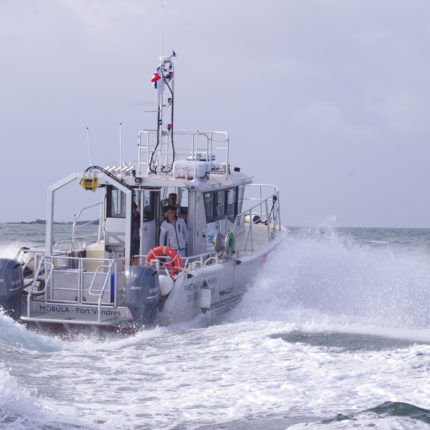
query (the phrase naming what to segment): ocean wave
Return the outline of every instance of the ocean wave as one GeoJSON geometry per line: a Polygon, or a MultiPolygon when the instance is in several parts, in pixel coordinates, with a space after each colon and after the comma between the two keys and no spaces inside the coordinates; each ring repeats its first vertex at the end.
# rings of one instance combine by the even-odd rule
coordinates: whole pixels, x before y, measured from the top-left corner
{"type": "Polygon", "coordinates": [[[336,429],[347,429],[374,428],[391,430],[394,429],[416,430],[426,428],[430,421],[430,410],[418,407],[411,404],[400,402],[387,401],[377,406],[362,411],[349,414],[337,414],[335,417],[317,422],[302,423],[289,426],[287,430],[300,430],[305,429],[309,430],[336,429]]]}
{"type": "Polygon", "coordinates": [[[344,237],[332,231],[324,232],[312,230],[299,237],[289,237],[273,254],[262,272],[255,280],[234,314],[234,318],[250,318],[254,320],[281,320],[288,321],[297,317],[302,318],[303,322],[318,319],[344,322],[359,321],[363,325],[372,325],[380,327],[410,329],[424,329],[430,327],[430,269],[429,258],[419,250],[414,252],[388,248],[377,248],[356,243],[349,237],[344,237]]]}
{"type": "Polygon", "coordinates": [[[0,346],[3,351],[8,348],[31,350],[41,352],[50,352],[62,349],[64,345],[60,339],[43,335],[27,329],[22,324],[18,323],[4,313],[2,309],[0,309],[0,346]]]}
{"type": "Polygon", "coordinates": [[[14,259],[22,246],[26,246],[28,245],[23,245],[22,242],[12,241],[11,242],[3,243],[0,244],[0,258],[7,258],[14,259]]]}
{"type": "Polygon", "coordinates": [[[75,418],[70,419],[61,416],[45,408],[35,396],[37,394],[35,389],[26,388],[19,384],[16,379],[12,377],[4,365],[0,364],[0,429],[17,430],[65,430],[91,428],[81,422],[75,418]]]}

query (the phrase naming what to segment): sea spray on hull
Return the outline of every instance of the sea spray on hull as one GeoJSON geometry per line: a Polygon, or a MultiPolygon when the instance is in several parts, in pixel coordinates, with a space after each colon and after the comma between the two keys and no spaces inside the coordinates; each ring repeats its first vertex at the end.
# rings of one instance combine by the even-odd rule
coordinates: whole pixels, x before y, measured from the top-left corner
{"type": "Polygon", "coordinates": [[[299,314],[306,316],[355,317],[364,323],[387,327],[415,329],[430,328],[430,262],[428,256],[422,254],[422,250],[409,250],[399,247],[373,247],[363,244],[358,244],[349,237],[342,236],[331,230],[325,231],[311,230],[286,239],[283,244],[271,258],[263,271],[254,282],[235,314],[235,318],[286,320],[299,314]]]}

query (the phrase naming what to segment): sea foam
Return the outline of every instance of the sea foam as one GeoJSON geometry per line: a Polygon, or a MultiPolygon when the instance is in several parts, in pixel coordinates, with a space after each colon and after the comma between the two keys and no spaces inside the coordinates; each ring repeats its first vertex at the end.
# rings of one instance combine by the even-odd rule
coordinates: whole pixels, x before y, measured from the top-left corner
{"type": "Polygon", "coordinates": [[[332,231],[322,232],[309,231],[304,235],[286,238],[284,242],[272,255],[264,269],[254,281],[238,308],[234,313],[234,318],[250,318],[254,320],[281,320],[288,321],[300,319],[309,322],[317,319],[319,324],[324,321],[336,319],[343,324],[352,320],[362,325],[409,330],[414,329],[423,329],[430,326],[430,259],[419,250],[413,251],[390,247],[373,247],[357,243],[332,231]]]}

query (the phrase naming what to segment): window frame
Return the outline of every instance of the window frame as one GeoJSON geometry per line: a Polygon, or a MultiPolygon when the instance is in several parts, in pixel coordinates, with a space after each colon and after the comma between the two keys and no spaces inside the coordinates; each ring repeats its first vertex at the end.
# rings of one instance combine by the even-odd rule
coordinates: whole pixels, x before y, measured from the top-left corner
{"type": "Polygon", "coordinates": [[[125,218],[126,216],[126,197],[125,193],[124,193],[117,188],[111,185],[108,185],[106,189],[107,189],[107,197],[106,218],[125,218]],[[120,193],[120,199],[121,209],[119,213],[113,214],[112,209],[113,197],[113,193],[115,192],[120,193]]]}
{"type": "MultiPolygon", "coordinates": [[[[107,185],[106,204],[106,218],[126,218],[126,195],[121,191],[117,188],[112,185],[107,185]],[[114,200],[113,193],[120,193],[120,197],[121,211],[118,213],[113,213],[112,209],[113,209],[112,205],[114,200]]],[[[151,208],[151,212],[150,217],[145,218],[143,215],[142,220],[144,222],[154,221],[155,217],[155,193],[157,192],[152,189],[143,189],[142,195],[144,199],[145,193],[149,193],[149,205],[151,208]]],[[[138,188],[132,190],[132,201],[136,203],[140,212],[140,205],[137,199],[137,194],[138,188]]],[[[144,205],[144,209],[147,205],[144,205]]]]}
{"type": "Polygon", "coordinates": [[[226,192],[225,188],[220,190],[213,191],[214,195],[213,216],[217,222],[226,218],[226,192]],[[223,207],[221,213],[218,214],[218,211],[219,197],[218,197],[220,194],[223,195],[223,207]]]}
{"type": "Polygon", "coordinates": [[[238,208],[239,186],[224,189],[205,192],[203,194],[203,199],[206,218],[206,222],[210,223],[226,219],[234,223],[236,217],[238,214],[238,208]],[[235,194],[234,200],[232,204],[233,206],[233,213],[229,213],[228,195],[230,190],[234,190],[235,194]],[[216,214],[216,209],[218,205],[218,197],[219,193],[223,193],[223,209],[221,214],[216,214]],[[211,197],[211,206],[210,211],[208,211],[207,202],[207,197],[209,194],[211,197]]]}
{"type": "Polygon", "coordinates": [[[242,213],[243,211],[243,204],[245,200],[245,185],[241,185],[237,187],[237,214],[242,213]]]}
{"type": "Polygon", "coordinates": [[[209,223],[215,222],[216,220],[214,216],[214,208],[215,204],[214,193],[212,192],[205,192],[203,193],[204,211],[205,209],[206,222],[209,223]],[[208,209],[206,197],[206,196],[210,196],[211,198],[211,209],[209,212],[208,209]]]}
{"type": "Polygon", "coordinates": [[[226,218],[230,220],[233,224],[238,214],[238,186],[226,189],[226,206],[225,204],[226,210],[226,218]],[[232,202],[233,208],[233,214],[230,214],[229,211],[228,195],[230,191],[234,191],[235,195],[233,203],[232,202]]]}
{"type": "Polygon", "coordinates": [[[141,189],[137,189],[133,190],[133,201],[136,202],[139,212],[141,208],[140,202],[137,201],[137,191],[139,190],[141,195],[144,200],[145,198],[145,194],[149,193],[149,205],[143,205],[143,214],[141,214],[142,221],[145,222],[149,222],[154,220],[155,218],[155,193],[158,192],[152,189],[145,188],[141,189]],[[150,216],[149,217],[145,217],[145,210],[144,212],[146,206],[150,206],[151,210],[150,216]]]}

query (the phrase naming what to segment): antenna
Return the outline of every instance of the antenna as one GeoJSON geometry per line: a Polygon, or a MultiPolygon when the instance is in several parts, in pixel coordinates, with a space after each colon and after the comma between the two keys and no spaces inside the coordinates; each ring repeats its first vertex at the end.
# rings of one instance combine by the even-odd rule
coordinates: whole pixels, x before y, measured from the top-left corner
{"type": "Polygon", "coordinates": [[[90,140],[89,133],[89,129],[90,128],[86,127],[86,133],[87,147],[88,151],[89,163],[90,167],[92,165],[91,154],[90,140]]]}
{"type": "Polygon", "coordinates": [[[155,146],[151,154],[149,165],[149,171],[154,174],[161,173],[169,173],[172,169],[176,158],[174,142],[174,80],[175,76],[173,59],[177,54],[173,51],[169,57],[162,57],[156,72],[151,80],[157,90],[158,105],[157,110],[157,138],[155,146]],[[163,94],[165,90],[169,91],[167,97],[163,94]]]}
{"type": "Polygon", "coordinates": [[[167,174],[173,169],[173,165],[176,157],[174,141],[174,65],[172,60],[177,54],[173,51],[169,57],[164,57],[164,16],[165,8],[164,3],[161,3],[161,52],[160,63],[156,70],[151,81],[157,90],[158,105],[156,110],[157,114],[157,135],[155,147],[152,150],[149,162],[149,172],[154,174],[161,173],[167,174]],[[163,92],[167,89],[169,94],[165,97],[163,92]]]}
{"type": "Polygon", "coordinates": [[[120,123],[119,126],[119,165],[120,169],[119,174],[120,172],[120,177],[122,177],[122,123],[120,123]]]}
{"type": "Polygon", "coordinates": [[[164,17],[165,7],[163,2],[161,5],[161,56],[160,61],[161,61],[163,57],[164,47],[164,17]]]}

